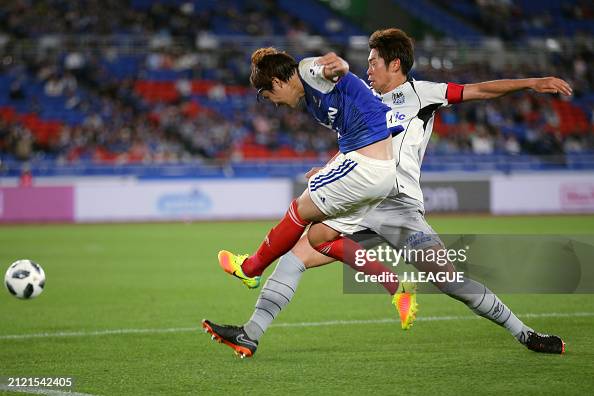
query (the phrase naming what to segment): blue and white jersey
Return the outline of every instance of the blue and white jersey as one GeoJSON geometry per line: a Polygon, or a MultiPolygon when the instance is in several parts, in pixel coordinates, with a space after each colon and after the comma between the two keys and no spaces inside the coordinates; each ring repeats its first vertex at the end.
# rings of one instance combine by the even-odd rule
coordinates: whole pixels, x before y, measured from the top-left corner
{"type": "Polygon", "coordinates": [[[315,64],[316,58],[305,58],[299,64],[299,76],[304,86],[307,109],[318,122],[338,133],[338,143],[340,152],[345,153],[356,150],[387,138],[391,135],[396,135],[404,130],[403,126],[399,124],[390,107],[382,103],[381,99],[375,96],[366,84],[354,74],[349,72],[336,83],[329,82],[321,75],[319,66],[315,64]]]}

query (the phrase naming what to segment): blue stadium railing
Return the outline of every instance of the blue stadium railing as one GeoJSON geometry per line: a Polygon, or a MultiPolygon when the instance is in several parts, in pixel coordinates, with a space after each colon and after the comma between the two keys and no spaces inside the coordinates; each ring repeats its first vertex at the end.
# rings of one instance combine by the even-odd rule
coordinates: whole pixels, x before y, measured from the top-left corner
{"type": "MultiPolygon", "coordinates": [[[[99,164],[87,161],[70,164],[59,164],[53,160],[42,160],[23,162],[12,159],[0,159],[0,177],[18,177],[25,168],[30,169],[33,175],[39,177],[48,176],[131,176],[143,179],[160,178],[213,178],[244,177],[248,178],[261,177],[298,177],[313,167],[322,165],[323,161],[312,160],[302,161],[249,161],[205,164],[200,162],[171,164],[121,164],[115,165],[99,164]]],[[[423,170],[431,172],[497,172],[510,173],[522,171],[544,171],[548,170],[571,171],[594,170],[594,153],[586,153],[561,156],[497,155],[480,155],[468,154],[428,155],[423,164],[423,170]]]]}

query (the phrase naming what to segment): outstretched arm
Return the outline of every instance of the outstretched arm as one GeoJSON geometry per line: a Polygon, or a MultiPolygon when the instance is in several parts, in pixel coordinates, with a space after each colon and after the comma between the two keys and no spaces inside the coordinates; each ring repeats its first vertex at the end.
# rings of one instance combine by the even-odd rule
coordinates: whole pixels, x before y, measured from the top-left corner
{"type": "Polygon", "coordinates": [[[531,89],[539,93],[549,93],[553,94],[558,93],[568,96],[572,94],[572,87],[565,81],[555,77],[545,77],[543,78],[511,79],[490,81],[472,84],[465,84],[464,88],[462,101],[481,100],[497,98],[510,93],[526,89],[531,89]]]}

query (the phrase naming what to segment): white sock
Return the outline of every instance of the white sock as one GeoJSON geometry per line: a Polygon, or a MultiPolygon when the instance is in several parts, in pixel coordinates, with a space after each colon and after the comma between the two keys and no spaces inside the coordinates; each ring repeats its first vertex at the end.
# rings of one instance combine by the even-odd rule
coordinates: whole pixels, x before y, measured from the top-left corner
{"type": "Polygon", "coordinates": [[[259,340],[270,324],[278,315],[281,310],[291,301],[303,273],[306,269],[302,261],[292,253],[290,252],[281,257],[274,271],[264,285],[257,300],[253,314],[249,321],[244,325],[244,329],[249,337],[254,340],[259,340]]]}
{"type": "Polygon", "coordinates": [[[506,328],[520,343],[525,344],[527,340],[527,332],[533,330],[525,325],[497,296],[484,285],[466,277],[463,284],[453,283],[448,284],[442,288],[442,291],[454,298],[464,303],[475,313],[480,316],[484,317],[501,326],[506,328]]]}

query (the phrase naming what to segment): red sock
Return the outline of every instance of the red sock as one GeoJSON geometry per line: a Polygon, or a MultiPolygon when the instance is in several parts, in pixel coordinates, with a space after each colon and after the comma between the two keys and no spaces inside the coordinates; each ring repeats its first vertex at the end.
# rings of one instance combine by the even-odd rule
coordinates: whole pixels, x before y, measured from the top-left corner
{"type": "Polygon", "coordinates": [[[268,265],[281,256],[286,253],[295,245],[302,235],[305,228],[309,223],[299,217],[297,210],[297,202],[294,200],[283,218],[275,227],[271,229],[255,254],[251,256],[243,262],[242,267],[244,274],[250,277],[261,275],[268,265]]]}
{"type": "MultiPolygon", "coordinates": [[[[393,273],[390,269],[378,261],[369,261],[365,256],[358,258],[359,264],[364,260],[364,265],[357,265],[355,251],[358,250],[363,250],[363,247],[356,242],[348,238],[342,236],[329,242],[324,243],[314,248],[319,252],[325,255],[341,261],[356,270],[369,275],[379,275],[385,272],[393,273]]],[[[392,295],[396,293],[399,283],[398,278],[392,277],[396,280],[392,281],[382,282],[383,287],[392,295]]]]}

